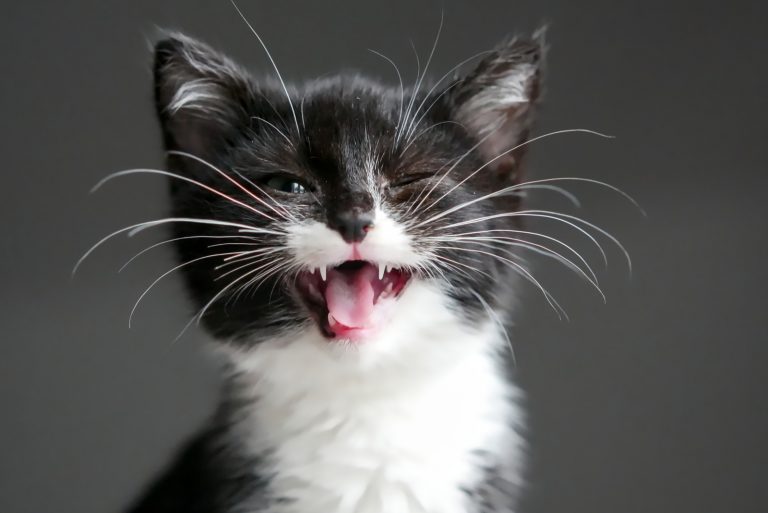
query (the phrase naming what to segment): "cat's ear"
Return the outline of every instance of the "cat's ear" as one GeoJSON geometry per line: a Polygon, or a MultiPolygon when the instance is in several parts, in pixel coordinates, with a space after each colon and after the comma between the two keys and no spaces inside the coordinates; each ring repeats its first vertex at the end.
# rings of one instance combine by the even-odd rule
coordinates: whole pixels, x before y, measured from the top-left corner
{"type": "Polygon", "coordinates": [[[529,40],[514,39],[499,46],[479,62],[476,68],[453,85],[449,96],[451,116],[465,127],[473,138],[480,143],[478,148],[486,162],[495,159],[489,166],[502,175],[519,180],[519,163],[525,151],[525,146],[512,150],[527,139],[532,124],[534,107],[539,96],[542,64],[544,49],[543,31],[539,31],[529,40]]]}
{"type": "Polygon", "coordinates": [[[229,59],[201,42],[177,33],[171,33],[156,43],[154,54],[155,101],[167,148],[198,154],[204,154],[234,130],[248,123],[248,107],[253,95],[251,82],[247,73],[229,59]]]}

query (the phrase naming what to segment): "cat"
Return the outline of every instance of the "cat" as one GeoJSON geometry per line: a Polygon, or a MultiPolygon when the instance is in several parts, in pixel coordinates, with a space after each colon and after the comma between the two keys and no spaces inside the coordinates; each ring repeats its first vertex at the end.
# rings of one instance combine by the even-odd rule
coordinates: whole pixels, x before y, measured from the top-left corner
{"type": "Polygon", "coordinates": [[[155,101],[167,156],[171,213],[173,243],[192,304],[224,362],[221,402],[213,418],[130,508],[131,513],[496,513],[516,511],[524,476],[523,416],[520,393],[510,376],[510,352],[505,330],[521,279],[533,279],[516,257],[522,242],[521,195],[514,192],[524,176],[522,163],[540,94],[544,46],[542,34],[507,41],[478,57],[471,72],[446,77],[428,88],[422,75],[414,88],[391,87],[358,75],[340,75],[291,86],[278,78],[259,80],[206,44],[179,33],[166,33],[154,48],[155,101]]]}

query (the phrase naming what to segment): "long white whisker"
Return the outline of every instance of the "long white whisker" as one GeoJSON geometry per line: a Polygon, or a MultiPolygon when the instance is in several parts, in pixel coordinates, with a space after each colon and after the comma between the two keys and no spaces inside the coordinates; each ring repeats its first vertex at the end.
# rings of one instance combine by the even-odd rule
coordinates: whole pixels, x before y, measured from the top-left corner
{"type": "Polygon", "coordinates": [[[210,306],[214,303],[233,286],[242,280],[248,277],[251,273],[245,273],[220,289],[218,293],[213,296],[202,308],[189,320],[177,336],[175,337],[174,342],[178,341],[196,320],[198,324],[210,306]]]}
{"type": "MultiPolygon", "coordinates": [[[[589,272],[595,282],[598,282],[596,274],[592,268],[581,254],[569,245],[554,237],[539,233],[521,230],[505,229],[491,229],[487,230],[483,230],[470,232],[466,232],[455,234],[451,234],[450,237],[462,237],[483,235],[492,232],[497,232],[512,233],[520,235],[528,235],[542,238],[551,241],[564,247],[576,257],[585,267],[589,272]]],[[[513,240],[524,240],[502,236],[501,237],[493,236],[488,238],[504,240],[508,239],[513,240]]]]}
{"type": "Polygon", "coordinates": [[[398,78],[400,90],[400,100],[398,118],[398,123],[396,129],[396,133],[400,128],[403,120],[402,118],[403,114],[404,98],[404,86],[402,76],[398,67],[392,59],[381,53],[377,51],[372,49],[367,49],[371,52],[379,56],[389,62],[394,68],[398,78]]]}
{"type": "Polygon", "coordinates": [[[128,322],[128,327],[131,327],[134,314],[138,306],[146,295],[152,290],[152,288],[164,278],[175,271],[179,269],[197,262],[207,259],[225,256],[233,254],[231,251],[226,253],[221,253],[202,256],[178,265],[174,267],[162,274],[151,283],[139,297],[130,312],[128,322]]]}
{"type": "MultiPolygon", "coordinates": [[[[282,214],[272,206],[256,195],[241,184],[232,178],[226,173],[207,161],[193,154],[181,151],[173,150],[167,152],[168,154],[180,156],[192,159],[208,167],[228,180],[244,192],[250,197],[268,208],[285,219],[286,215],[282,214]]],[[[236,174],[260,192],[265,195],[274,202],[279,205],[275,200],[260,187],[244,177],[239,173],[235,171],[236,174]]],[[[282,205],[280,209],[284,209],[282,205]]]]}
{"type": "Polygon", "coordinates": [[[281,84],[293,116],[296,125],[297,133],[301,133],[296,112],[286,85],[274,60],[266,45],[258,33],[251,24],[240,9],[235,1],[236,0],[229,0],[241,18],[243,20],[250,30],[258,40],[271,63],[281,84]]]}
{"type": "Polygon", "coordinates": [[[557,135],[572,133],[585,133],[606,138],[613,138],[611,136],[587,129],[565,129],[546,133],[532,138],[531,138],[506,150],[488,161],[460,181],[445,193],[434,201],[426,208],[427,210],[444,198],[468,180],[475,176],[479,172],[497,160],[505,156],[511,152],[542,139],[557,135]]]}
{"type": "MultiPolygon", "coordinates": [[[[599,285],[596,278],[590,277],[583,269],[570,259],[548,247],[520,239],[514,239],[507,241],[490,238],[491,244],[487,243],[482,240],[487,238],[460,239],[455,239],[447,238],[445,242],[449,242],[469,244],[473,244],[492,249],[497,249],[492,243],[523,248],[553,259],[561,263],[581,277],[597,290],[604,302],[608,301],[599,285]]],[[[501,248],[497,248],[509,255],[516,256],[514,252],[501,248]]]]}
{"type": "Polygon", "coordinates": [[[581,227],[565,219],[552,215],[547,215],[539,213],[541,211],[524,210],[522,211],[501,213],[463,221],[440,227],[437,229],[446,229],[473,224],[489,220],[507,217],[534,217],[550,219],[563,223],[575,229],[587,237],[598,249],[602,257],[605,264],[607,265],[607,255],[602,247],[595,237],[581,227]]]}
{"type": "Polygon", "coordinates": [[[293,143],[284,132],[280,130],[277,126],[265,119],[261,117],[256,116],[252,116],[250,120],[257,120],[263,122],[272,128],[280,135],[283,137],[291,148],[295,148],[293,143]]]}
{"type": "Polygon", "coordinates": [[[628,251],[620,241],[614,236],[605,230],[596,225],[576,216],[566,214],[558,212],[554,212],[542,210],[534,210],[529,212],[553,215],[557,215],[569,219],[580,222],[585,225],[595,230],[607,238],[617,246],[623,254],[627,262],[629,272],[631,277],[632,271],[632,262],[628,251]]]}
{"type": "Polygon", "coordinates": [[[416,136],[409,140],[405,147],[401,151],[401,155],[404,155],[410,147],[419,137],[428,131],[438,126],[445,124],[455,124],[459,126],[464,127],[461,123],[451,120],[443,121],[435,123],[426,128],[420,132],[416,136]]]}
{"type": "Polygon", "coordinates": [[[446,249],[458,251],[477,253],[483,254],[497,259],[509,265],[516,270],[528,281],[535,285],[542,293],[547,301],[559,317],[561,312],[568,319],[567,313],[565,311],[548,291],[542,286],[540,282],[533,277],[526,269],[516,262],[509,259],[493,253],[481,250],[450,246],[442,246],[441,249],[446,249]]]}
{"type": "Polygon", "coordinates": [[[468,290],[480,301],[490,318],[497,326],[505,339],[511,355],[513,365],[516,365],[516,358],[514,349],[505,327],[496,313],[481,296],[481,295],[471,288],[468,290]]]}
{"type": "Polygon", "coordinates": [[[409,41],[414,54],[417,66],[416,79],[414,86],[411,92],[411,97],[405,110],[403,122],[396,132],[395,134],[393,147],[397,147],[399,143],[405,128],[405,124],[408,123],[408,117],[412,106],[414,102],[417,91],[416,87],[421,76],[421,70],[419,54],[412,40],[409,41]]]}
{"type": "Polygon", "coordinates": [[[238,176],[241,179],[258,191],[263,194],[275,204],[275,208],[271,209],[274,211],[284,219],[289,221],[298,222],[296,217],[285,207],[282,204],[269,194],[262,188],[233,168],[232,172],[238,176]]]}
{"type": "Polygon", "coordinates": [[[411,114],[411,110],[415,102],[418,92],[425,77],[439,41],[443,26],[444,20],[444,11],[442,9],[441,14],[440,22],[436,36],[423,71],[417,81],[413,90],[413,91],[406,115],[406,121],[410,116],[411,120],[408,128],[405,133],[406,138],[408,133],[412,131],[413,126],[413,122],[418,111],[411,114]]]}
{"type": "Polygon", "coordinates": [[[93,193],[107,182],[115,178],[135,174],[150,174],[163,175],[191,183],[204,189],[210,192],[226,199],[232,203],[265,217],[273,221],[277,220],[268,214],[230,196],[216,189],[196,180],[174,173],[162,170],[150,169],[130,169],[113,173],[99,181],[91,190],[93,193]]]}
{"type": "MultiPolygon", "coordinates": [[[[438,86],[453,72],[468,62],[475,59],[480,56],[491,53],[491,51],[482,51],[462,61],[447,72],[433,85],[415,111],[417,114],[438,86]]],[[[414,126],[417,126],[429,112],[439,99],[454,87],[460,83],[458,80],[444,89],[430,104],[422,113],[420,117],[415,121],[414,126]]]]}
{"type": "MultiPolygon", "coordinates": [[[[428,181],[421,189],[414,199],[409,201],[408,207],[407,207],[403,216],[404,218],[408,218],[408,216],[414,208],[419,206],[419,201],[424,193],[426,192],[429,185],[428,181]]],[[[461,157],[457,157],[457,158],[449,160],[438,169],[435,174],[440,173],[444,169],[449,166],[453,165],[461,157]]]]}
{"type": "Polygon", "coordinates": [[[254,285],[255,285],[251,292],[252,295],[268,278],[281,270],[290,266],[290,262],[283,261],[284,262],[268,263],[261,266],[255,270],[260,270],[261,272],[239,287],[233,294],[227,304],[231,301],[237,301],[245,290],[254,285]]]}
{"type": "Polygon", "coordinates": [[[473,152],[479,147],[499,129],[501,125],[498,125],[491,130],[457,159],[454,162],[449,169],[445,171],[422,198],[418,202],[413,210],[417,210],[436,188],[452,170],[456,168],[461,161],[473,152]]]}
{"type": "Polygon", "coordinates": [[[244,224],[206,219],[186,218],[165,218],[157,220],[143,222],[122,228],[106,236],[95,244],[78,260],[73,269],[72,276],[76,273],[82,263],[90,254],[107,241],[120,234],[127,232],[129,237],[148,228],[164,224],[176,222],[231,227],[237,228],[244,232],[255,233],[265,233],[281,236],[281,233],[269,230],[262,229],[244,224]]]}
{"type": "MultiPolygon", "coordinates": [[[[178,241],[183,240],[202,238],[211,239],[219,239],[223,238],[227,239],[236,238],[251,240],[253,240],[252,237],[240,235],[222,235],[218,236],[212,235],[197,235],[193,236],[189,236],[179,237],[162,241],[151,245],[137,253],[122,265],[118,271],[118,273],[122,272],[126,267],[143,254],[157,247],[178,241]]],[[[244,245],[247,243],[231,243],[234,245],[244,245]]],[[[212,244],[209,248],[217,246],[212,244]]]]}
{"type": "Polygon", "coordinates": [[[577,198],[564,189],[546,184],[550,182],[567,181],[573,181],[584,182],[599,185],[610,189],[620,194],[629,201],[645,215],[647,215],[634,198],[622,190],[609,184],[594,179],[575,177],[556,177],[529,181],[509,186],[447,209],[417,224],[416,227],[427,224],[466,207],[484,200],[504,195],[509,193],[528,188],[547,188],[555,190],[567,196],[578,205],[579,203],[577,198]]]}

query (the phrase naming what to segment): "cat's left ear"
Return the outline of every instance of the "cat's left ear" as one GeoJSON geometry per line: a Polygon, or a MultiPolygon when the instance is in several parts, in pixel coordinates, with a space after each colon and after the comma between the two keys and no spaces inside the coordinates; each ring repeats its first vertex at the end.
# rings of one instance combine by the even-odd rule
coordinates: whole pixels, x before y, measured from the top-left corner
{"type": "Polygon", "coordinates": [[[253,87],[249,75],[230,59],[201,42],[178,33],[168,33],[155,46],[155,59],[154,68],[156,109],[163,131],[167,149],[180,150],[203,156],[233,131],[247,125],[249,106],[253,100],[253,87]]]}
{"type": "Polygon", "coordinates": [[[462,78],[452,86],[449,93],[450,111],[452,118],[462,124],[474,139],[480,143],[478,149],[485,161],[495,160],[488,166],[499,174],[516,181],[520,179],[519,163],[525,152],[525,146],[515,149],[527,139],[532,124],[534,109],[540,93],[542,64],[545,46],[542,29],[529,40],[514,39],[499,46],[481,61],[472,72],[462,78]]]}

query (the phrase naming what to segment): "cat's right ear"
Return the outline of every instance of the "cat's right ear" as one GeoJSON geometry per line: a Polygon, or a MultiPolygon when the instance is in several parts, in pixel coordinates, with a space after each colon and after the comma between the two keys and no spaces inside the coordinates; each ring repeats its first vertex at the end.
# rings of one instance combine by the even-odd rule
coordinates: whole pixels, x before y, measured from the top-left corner
{"type": "Polygon", "coordinates": [[[516,181],[520,180],[520,161],[527,148],[523,145],[527,138],[532,124],[534,111],[541,87],[541,71],[545,45],[543,29],[538,31],[530,39],[513,39],[500,45],[481,60],[474,70],[453,84],[445,100],[449,102],[452,118],[460,123],[475,140],[479,141],[479,153],[500,176],[516,181]]]}
{"type": "Polygon", "coordinates": [[[248,107],[253,95],[251,82],[247,73],[229,59],[203,43],[178,33],[168,33],[155,45],[154,58],[154,80],[156,109],[160,120],[167,149],[184,151],[200,156],[205,155],[235,130],[248,122],[248,107]]]}

